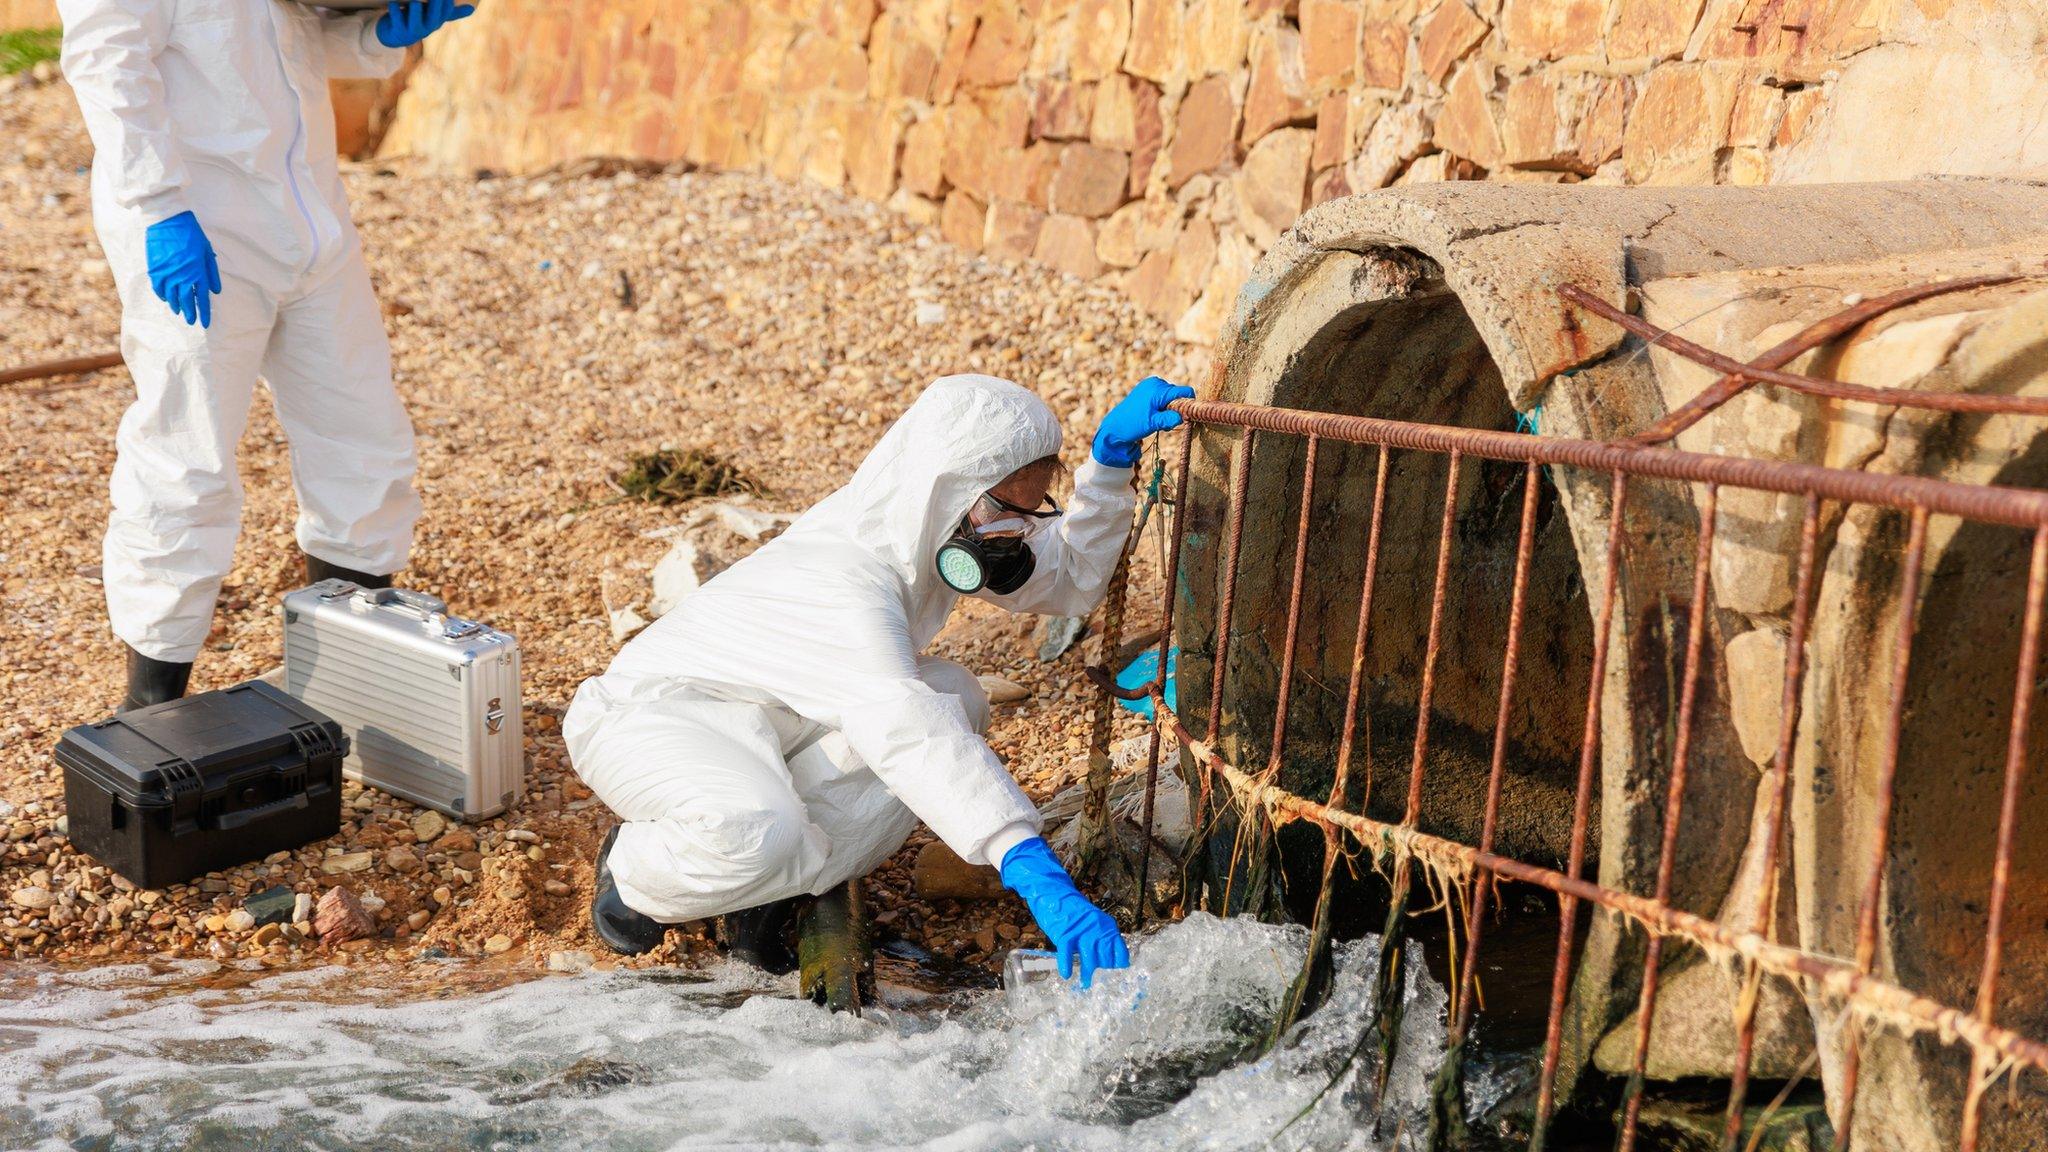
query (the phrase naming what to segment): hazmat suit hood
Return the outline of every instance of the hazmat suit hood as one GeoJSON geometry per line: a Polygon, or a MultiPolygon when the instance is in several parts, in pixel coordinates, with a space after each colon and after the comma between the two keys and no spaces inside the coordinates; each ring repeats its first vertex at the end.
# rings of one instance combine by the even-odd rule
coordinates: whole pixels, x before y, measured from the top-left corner
{"type": "Polygon", "coordinates": [[[964,374],[942,377],[932,383],[885,434],[846,485],[812,508],[785,534],[793,547],[829,536],[868,554],[894,572],[912,594],[909,616],[920,645],[938,630],[957,595],[937,577],[934,557],[978,497],[1021,467],[1061,451],[1062,435],[1059,420],[1042,398],[1018,384],[992,376],[964,374]]]}

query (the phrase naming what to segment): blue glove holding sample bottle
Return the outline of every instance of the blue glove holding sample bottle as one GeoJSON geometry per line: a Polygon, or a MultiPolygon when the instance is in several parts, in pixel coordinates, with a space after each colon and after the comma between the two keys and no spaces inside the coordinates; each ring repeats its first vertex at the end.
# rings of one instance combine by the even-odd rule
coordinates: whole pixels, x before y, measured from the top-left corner
{"type": "Polygon", "coordinates": [[[1000,867],[1002,883],[1024,900],[1058,959],[1061,978],[1072,978],[1078,965],[1081,988],[1089,987],[1097,970],[1129,967],[1130,955],[1115,920],[1082,895],[1043,838],[1033,837],[1006,852],[1000,867]]]}

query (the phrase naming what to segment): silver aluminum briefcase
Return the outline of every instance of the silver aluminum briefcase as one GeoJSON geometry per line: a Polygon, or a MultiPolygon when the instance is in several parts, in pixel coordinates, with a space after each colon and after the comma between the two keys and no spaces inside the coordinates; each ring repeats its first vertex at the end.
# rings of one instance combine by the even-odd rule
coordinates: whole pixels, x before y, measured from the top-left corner
{"type": "Polygon", "coordinates": [[[288,594],[283,601],[285,691],[343,725],[352,745],[343,772],[364,784],[468,821],[491,816],[514,804],[523,793],[523,747],[519,652],[515,638],[481,623],[450,616],[440,598],[412,590],[366,588],[332,578],[288,594]]]}

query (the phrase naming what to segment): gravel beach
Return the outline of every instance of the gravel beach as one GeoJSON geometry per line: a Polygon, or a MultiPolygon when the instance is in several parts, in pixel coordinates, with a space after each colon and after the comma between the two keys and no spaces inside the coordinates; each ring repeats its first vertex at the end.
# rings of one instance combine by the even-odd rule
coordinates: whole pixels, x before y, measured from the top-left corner
{"type": "MultiPolygon", "coordinates": [[[[340,836],[188,884],[141,892],[71,850],[62,833],[62,779],[50,751],[64,729],[105,717],[120,694],[121,647],[107,629],[97,570],[115,425],[131,394],[126,370],[0,386],[0,577],[6,581],[0,634],[0,952],[70,963],[164,954],[255,958],[270,966],[411,959],[430,949],[535,966],[606,956],[586,928],[593,851],[610,820],[566,763],[558,719],[577,683],[602,669],[617,646],[606,608],[645,607],[651,572],[690,506],[626,500],[612,483],[631,455],[665,446],[715,451],[765,488],[756,506],[797,512],[833,489],[931,377],[966,370],[1004,375],[1039,390],[1066,419],[1069,463],[1079,463],[1100,413],[1141,376],[1183,370],[1167,330],[1111,294],[1047,270],[981,260],[872,203],[750,175],[623,171],[595,162],[532,178],[451,176],[402,160],[345,169],[394,346],[399,384],[417,424],[425,514],[405,583],[518,636],[524,656],[528,796],[499,819],[454,826],[392,797],[348,787],[340,836]],[[340,885],[364,899],[377,930],[341,945],[301,929],[253,929],[239,912],[247,895],[280,886],[315,898],[340,885]]],[[[119,307],[91,226],[86,170],[92,153],[66,86],[0,80],[0,369],[115,348],[119,307]]],[[[258,402],[239,457],[247,493],[241,542],[192,686],[209,690],[260,675],[281,662],[277,601],[298,582],[287,447],[267,403],[258,402]]],[[[1035,621],[970,601],[935,650],[1024,687],[1026,700],[997,708],[992,744],[1037,798],[1070,783],[1086,744],[1091,695],[1079,673],[1088,642],[1049,664],[1036,657],[1035,621]]],[[[939,953],[982,965],[1033,932],[1021,903],[920,902],[909,882],[922,831],[869,885],[884,928],[939,953]]],[[[1139,590],[1157,577],[1150,540],[1136,569],[1139,590]]],[[[680,932],[653,963],[702,943],[680,932]]]]}

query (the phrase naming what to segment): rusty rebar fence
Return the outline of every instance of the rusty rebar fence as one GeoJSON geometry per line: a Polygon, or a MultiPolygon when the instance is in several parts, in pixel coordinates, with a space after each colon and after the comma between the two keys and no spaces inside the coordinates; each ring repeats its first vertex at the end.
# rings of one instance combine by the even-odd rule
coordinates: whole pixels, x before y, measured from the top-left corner
{"type": "MultiPolygon", "coordinates": [[[[2048,573],[2048,492],[1677,451],[1660,443],[1749,384],[1810,382],[1775,370],[1792,358],[1783,347],[1746,366],[1692,346],[1679,349],[1729,373],[1713,393],[1641,438],[1600,442],[1197,400],[1173,405],[1187,420],[1173,486],[1156,680],[1146,690],[1118,690],[1098,670],[1092,678],[1108,693],[1153,703],[1142,823],[1151,837],[1158,769],[1167,740],[1190,766],[1197,845],[1210,808],[1228,803],[1242,816],[1239,835],[1265,835],[1291,821],[1319,828],[1326,851],[1311,930],[1310,960],[1288,1007],[1315,1002],[1328,982],[1327,953],[1335,864],[1350,845],[1372,855],[1392,884],[1394,935],[1417,864],[1458,884],[1466,913],[1447,1026],[1447,1064],[1455,1065],[1479,1009],[1475,989],[1490,897],[1502,879],[1546,889],[1557,899],[1559,924],[1531,1146],[1541,1150],[1558,1103],[1555,1089],[1582,902],[1633,922],[1647,931],[1631,1070],[1619,1124],[1618,1147],[1633,1148],[1667,939],[1677,939],[1740,962],[1744,992],[1733,1009],[1738,1038],[1722,1147],[1736,1148],[1746,1106],[1757,1022],[1758,985],[1767,974],[1794,982],[1847,1008],[1840,1086],[1830,1104],[1838,1149],[1849,1146],[1863,1044],[1874,1025],[1918,1032],[1967,1049],[1972,1062],[1955,1146],[1975,1149],[1992,1084],[2025,1068],[2048,1072],[2048,1044],[1998,1023],[1997,1010],[2018,809],[2026,769],[2048,573]],[[1906,701],[1930,522],[1936,516],[2018,530],[2014,548],[2030,551],[1986,910],[1980,975],[1973,1004],[1952,1004],[1894,983],[1874,970],[1906,701]],[[1776,908],[1815,597],[1819,528],[1828,505],[1887,509],[1906,520],[1890,690],[1868,853],[1862,857],[1854,955],[1830,955],[1778,939],[1776,908]],[[1775,753],[1764,771],[1763,881],[1748,919],[1731,926],[1672,906],[1671,892],[1696,722],[1713,558],[1724,488],[1797,497],[1801,509],[1775,753]],[[1634,484],[1655,479],[1693,485],[1699,518],[1674,737],[1669,757],[1654,889],[1648,896],[1601,885],[1583,874],[1600,755],[1602,702],[1620,577],[1631,546],[1626,512],[1634,484]],[[1538,487],[1545,468],[1604,475],[1609,500],[1604,548],[1587,589],[1593,623],[1590,677],[1578,746],[1568,849],[1561,869],[1500,855],[1494,844],[1529,595],[1538,487]],[[1461,460],[1520,463],[1522,504],[1481,830],[1475,844],[1431,834],[1419,826],[1429,772],[1431,690],[1440,652],[1461,460]],[[1364,815],[1352,763],[1380,561],[1389,457],[1400,452],[1442,457],[1448,469],[1405,805],[1398,823],[1364,815]],[[1293,794],[1277,785],[1288,738],[1288,720],[1319,444],[1326,441],[1377,448],[1372,504],[1361,512],[1366,553],[1332,788],[1322,800],[1293,794]],[[1271,436],[1302,438],[1301,498],[1271,741],[1261,766],[1234,765],[1218,753],[1254,441],[1271,436]],[[1228,465],[1205,730],[1193,731],[1165,699],[1195,438],[1205,430],[1236,437],[1228,465]]],[[[1462,1126],[1461,1085],[1454,1067],[1432,1111],[1433,1145],[1462,1126]]],[[[1997,397],[1922,403],[1954,411],[2037,412],[2038,399],[1997,397]]],[[[1821,383],[1823,396],[1901,404],[1901,394],[1821,383]]],[[[1852,308],[1856,322],[1931,290],[1916,290],[1852,308]]],[[[1391,984],[1383,951],[1380,1005],[1399,1000],[1398,949],[1391,984]]],[[[1137,907],[1145,915],[1147,853],[1140,853],[1137,907]]],[[[1826,321],[1809,331],[1839,335],[1851,325],[1826,321]]],[[[1653,342],[1673,339],[1628,317],[1653,342]]],[[[1942,291],[1997,282],[1987,279],[1940,286],[1942,291]]],[[[1383,1056],[1395,1039],[1381,1020],[1383,1056]]],[[[1276,524],[1290,510],[1261,507],[1276,524]]]]}

